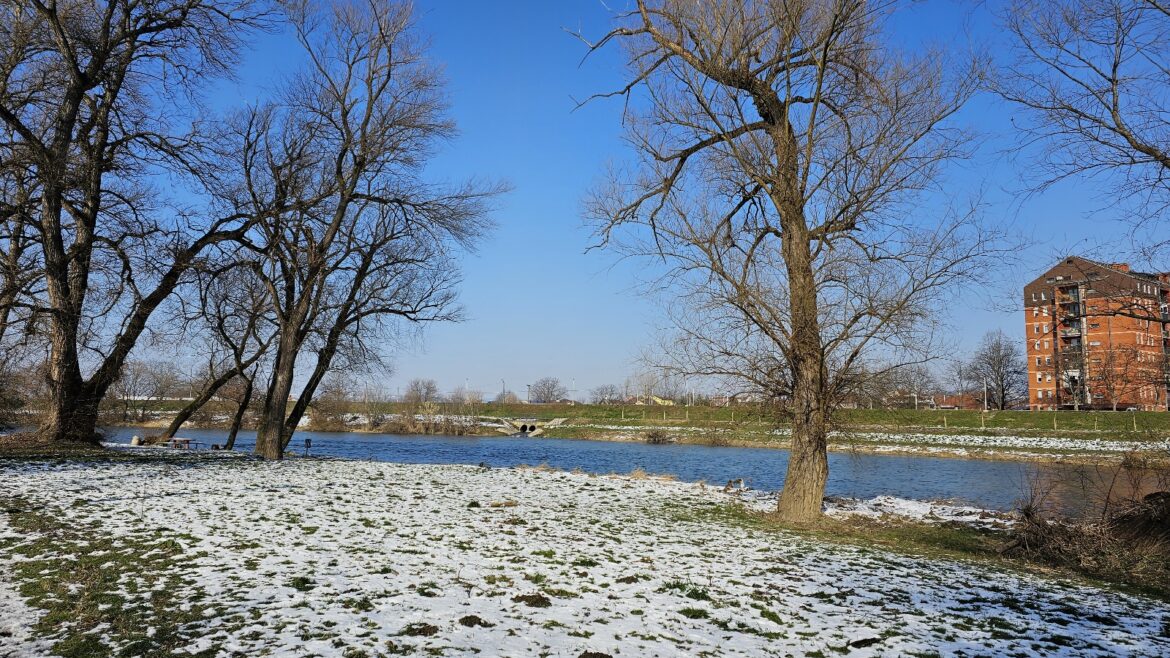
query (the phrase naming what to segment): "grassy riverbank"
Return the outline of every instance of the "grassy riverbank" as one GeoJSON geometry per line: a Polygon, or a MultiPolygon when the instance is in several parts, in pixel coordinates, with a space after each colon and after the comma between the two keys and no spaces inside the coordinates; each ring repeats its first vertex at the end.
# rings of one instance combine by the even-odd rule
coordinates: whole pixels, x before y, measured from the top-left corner
{"type": "Polygon", "coordinates": [[[916,542],[829,541],[829,531],[780,529],[719,490],[671,481],[548,471],[310,460],[274,463],[227,456],[143,452],[116,460],[0,461],[0,651],[75,656],[138,655],[308,654],[349,656],[402,655],[528,655],[578,656],[657,655],[954,655],[958,652],[1027,655],[1155,655],[1170,651],[1170,609],[1160,600],[1112,591],[1060,573],[1045,574],[984,555],[971,542],[991,531],[974,529],[922,530],[916,542]]]}
{"type": "MultiPolygon", "coordinates": [[[[923,454],[944,457],[1037,460],[1093,460],[1103,457],[1114,459],[1137,450],[1170,459],[1170,413],[1128,412],[929,411],[928,410],[841,410],[836,414],[829,449],[870,453],[923,454]]],[[[561,424],[544,432],[550,437],[639,442],[650,439],[687,444],[772,448],[789,447],[786,423],[764,417],[753,407],[648,407],[605,405],[560,405],[430,404],[423,407],[390,403],[371,407],[344,409],[327,415],[312,412],[306,430],[393,433],[429,433],[501,436],[502,419],[544,424],[559,419],[561,424]]],[[[145,435],[167,424],[170,403],[160,403],[143,423],[145,435]]],[[[188,427],[215,428],[224,426],[229,415],[210,410],[189,422],[188,427]]],[[[105,423],[119,424],[118,416],[107,416],[105,423]]]]}

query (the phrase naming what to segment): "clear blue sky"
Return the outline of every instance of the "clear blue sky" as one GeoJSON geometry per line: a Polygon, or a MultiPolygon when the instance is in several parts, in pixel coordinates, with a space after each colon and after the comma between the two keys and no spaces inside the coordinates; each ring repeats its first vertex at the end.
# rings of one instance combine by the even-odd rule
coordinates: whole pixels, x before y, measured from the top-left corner
{"type": "MultiPolygon", "coordinates": [[[[495,217],[499,227],[478,253],[464,260],[461,296],[468,320],[458,324],[429,326],[420,342],[396,352],[394,373],[383,385],[392,392],[414,377],[435,378],[443,391],[466,383],[489,394],[500,391],[501,379],[523,396],[524,386],[543,376],[557,376],[568,386],[575,380],[578,397],[602,383],[618,383],[637,368],[634,360],[642,348],[655,342],[655,305],[636,294],[635,282],[652,263],[619,262],[613,253],[587,250],[591,237],[580,216],[580,199],[607,162],[628,155],[620,139],[621,101],[596,101],[574,112],[575,100],[620,86],[624,75],[619,49],[612,48],[581,62],[586,48],[565,29],[598,37],[610,27],[610,8],[621,9],[628,0],[417,1],[420,28],[431,39],[431,56],[446,69],[452,114],[462,134],[433,162],[432,173],[439,178],[479,177],[506,181],[514,190],[502,199],[495,217]]],[[[1023,198],[1018,192],[1030,162],[1013,156],[1012,109],[983,95],[968,106],[961,119],[983,132],[987,142],[976,159],[951,173],[947,195],[965,197],[982,190],[988,216],[1013,222],[1018,230],[1038,239],[1022,256],[1035,267],[1009,273],[990,295],[966,295],[952,321],[960,348],[972,348],[986,330],[1000,328],[1013,335],[1021,330],[1020,315],[985,303],[988,296],[1014,302],[1023,283],[1066,250],[1093,251],[1102,257],[1125,254],[1119,227],[1089,181],[1062,184],[1044,194],[1023,198]]],[[[987,43],[993,53],[1002,52],[1002,41],[990,13],[997,3],[978,4],[953,0],[931,0],[900,16],[891,28],[905,48],[915,48],[924,43],[987,43]]],[[[287,38],[275,35],[262,39],[244,63],[231,99],[262,94],[265,80],[295,64],[287,38]]]]}

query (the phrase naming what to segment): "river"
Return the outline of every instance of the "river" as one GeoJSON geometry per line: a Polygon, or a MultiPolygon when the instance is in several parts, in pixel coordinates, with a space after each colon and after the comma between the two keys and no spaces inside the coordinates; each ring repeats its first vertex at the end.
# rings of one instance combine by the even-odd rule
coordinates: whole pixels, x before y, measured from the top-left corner
{"type": "MultiPolygon", "coordinates": [[[[514,437],[469,437],[310,432],[298,432],[290,448],[301,453],[306,438],[312,441],[311,455],[410,463],[447,464],[486,464],[493,467],[543,464],[568,471],[576,468],[595,473],[626,473],[639,468],[653,474],[669,474],[686,481],[704,481],[717,487],[740,477],[753,489],[772,491],[780,489],[788,458],[787,450],[671,444],[661,445],[569,439],[514,437]]],[[[831,496],[866,498],[883,495],[922,500],[943,500],[1003,511],[1016,507],[1032,486],[1047,490],[1048,503],[1066,512],[1084,510],[1083,472],[1075,472],[1071,466],[982,459],[943,458],[927,456],[830,453],[830,476],[826,493],[831,496]]],[[[225,431],[188,429],[181,435],[202,442],[204,448],[224,440],[225,431]]],[[[111,428],[108,440],[125,444],[134,435],[148,432],[142,428],[111,428]]],[[[235,448],[249,453],[254,445],[254,432],[241,432],[235,448]]]]}

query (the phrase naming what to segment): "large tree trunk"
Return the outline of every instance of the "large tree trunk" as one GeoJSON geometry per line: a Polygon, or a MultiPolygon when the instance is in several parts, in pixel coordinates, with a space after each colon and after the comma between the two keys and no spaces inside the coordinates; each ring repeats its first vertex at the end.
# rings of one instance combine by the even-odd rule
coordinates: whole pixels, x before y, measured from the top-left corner
{"type": "Polygon", "coordinates": [[[254,453],[267,459],[282,459],[285,445],[285,423],[288,399],[291,393],[294,378],[297,347],[291,344],[296,338],[282,336],[277,351],[276,359],[268,388],[262,415],[259,425],[254,453]]]}
{"type": "Polygon", "coordinates": [[[54,442],[75,442],[97,444],[99,439],[96,430],[100,396],[95,397],[81,375],[76,346],[76,327],[66,319],[55,318],[51,325],[51,348],[49,358],[49,373],[51,396],[48,408],[40,423],[39,435],[54,442]]]}
{"type": "Polygon", "coordinates": [[[339,342],[344,331],[344,326],[340,323],[336,323],[330,330],[326,342],[318,352],[315,367],[288,415],[284,427],[284,449],[286,449],[305,412],[312,401],[316,390],[329,370],[332,360],[336,353],[339,342]]]}
{"type": "Polygon", "coordinates": [[[234,416],[232,422],[224,449],[229,451],[234,449],[234,445],[240,428],[250,403],[254,388],[253,380],[249,377],[246,381],[245,390],[242,399],[234,416]]]}
{"type": "Polygon", "coordinates": [[[89,395],[85,387],[69,386],[55,387],[48,408],[38,431],[41,436],[56,442],[69,442],[95,444],[101,439],[97,432],[98,406],[100,399],[89,395]]]}
{"type": "MultiPolygon", "coordinates": [[[[826,369],[818,316],[817,290],[807,230],[802,220],[787,222],[782,246],[789,279],[789,293],[792,341],[790,360],[793,372],[791,447],[786,476],[777,507],[777,514],[782,520],[790,522],[809,522],[821,517],[824,493],[828,477],[827,442],[826,369]]],[[[789,205],[786,209],[791,217],[798,217],[796,208],[789,205]]]]}

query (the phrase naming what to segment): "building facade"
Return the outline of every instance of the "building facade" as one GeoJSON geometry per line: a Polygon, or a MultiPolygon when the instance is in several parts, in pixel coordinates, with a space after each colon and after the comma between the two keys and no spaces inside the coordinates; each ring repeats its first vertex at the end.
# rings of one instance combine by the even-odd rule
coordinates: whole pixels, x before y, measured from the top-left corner
{"type": "Polygon", "coordinates": [[[1170,273],[1152,274],[1131,271],[1127,264],[1105,264],[1078,257],[1068,257],[1024,287],[1024,310],[1027,345],[1029,408],[1035,410],[1076,409],[1167,410],[1170,391],[1170,273]]]}

